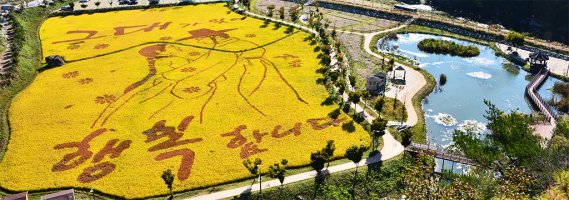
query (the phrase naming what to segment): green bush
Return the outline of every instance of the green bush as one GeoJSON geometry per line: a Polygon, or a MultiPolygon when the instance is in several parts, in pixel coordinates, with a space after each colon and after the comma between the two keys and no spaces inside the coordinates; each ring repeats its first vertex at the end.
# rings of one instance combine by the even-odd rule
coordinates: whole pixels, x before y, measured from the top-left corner
{"type": "Polygon", "coordinates": [[[431,39],[424,39],[417,45],[420,50],[430,53],[443,54],[449,54],[453,56],[470,57],[474,57],[479,55],[480,53],[479,49],[475,46],[467,46],[461,45],[451,41],[431,39]]]}

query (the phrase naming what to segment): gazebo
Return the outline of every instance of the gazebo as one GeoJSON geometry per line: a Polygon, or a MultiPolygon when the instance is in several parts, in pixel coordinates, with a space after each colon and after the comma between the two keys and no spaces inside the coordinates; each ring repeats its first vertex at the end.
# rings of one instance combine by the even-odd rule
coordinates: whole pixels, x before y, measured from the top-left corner
{"type": "Polygon", "coordinates": [[[406,71],[402,66],[398,66],[393,72],[392,82],[396,84],[405,85],[406,81],[406,71]]]}
{"type": "Polygon", "coordinates": [[[539,51],[529,54],[528,62],[529,60],[530,64],[530,70],[532,73],[536,73],[547,66],[547,61],[549,60],[549,56],[546,55],[540,51],[539,51]]]}

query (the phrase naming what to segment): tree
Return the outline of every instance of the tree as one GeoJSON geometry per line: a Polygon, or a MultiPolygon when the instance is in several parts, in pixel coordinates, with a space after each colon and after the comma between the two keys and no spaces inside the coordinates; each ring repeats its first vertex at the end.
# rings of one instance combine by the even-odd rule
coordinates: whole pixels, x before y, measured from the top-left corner
{"type": "Polygon", "coordinates": [[[282,186],[284,182],[286,171],[286,167],[288,164],[288,160],[284,159],[281,159],[283,160],[279,163],[276,163],[269,167],[269,176],[272,178],[276,178],[280,181],[281,185],[282,186]]]}
{"type": "Polygon", "coordinates": [[[87,9],[87,5],[85,4],[81,4],[81,8],[85,9],[86,7],[87,9]]]}
{"type": "Polygon", "coordinates": [[[524,45],[525,41],[525,35],[521,33],[513,31],[511,31],[505,36],[505,40],[513,45],[517,47],[522,46],[524,45]]]}
{"type": "Polygon", "coordinates": [[[253,163],[252,161],[248,159],[243,161],[243,164],[246,169],[253,175],[259,175],[260,173],[260,165],[262,164],[262,160],[260,158],[256,158],[253,163]]]}
{"type": "Polygon", "coordinates": [[[377,100],[374,106],[374,109],[379,113],[381,113],[385,102],[384,98],[379,98],[378,102],[377,100]]]}
{"type": "Polygon", "coordinates": [[[351,75],[348,77],[350,81],[350,86],[351,84],[352,88],[354,88],[356,84],[356,77],[353,75],[351,75]]]}
{"type": "MultiPolygon", "coordinates": [[[[360,95],[358,91],[353,91],[355,92],[350,92],[348,95],[348,100],[353,103],[354,103],[354,107],[355,106],[360,102],[360,95]]],[[[354,116],[356,113],[355,108],[354,110],[354,116]]]]}
{"type": "Polygon", "coordinates": [[[279,16],[280,20],[284,21],[285,17],[285,11],[284,7],[280,7],[278,11],[279,12],[279,16]]]}
{"type": "MultiPolygon", "coordinates": [[[[355,187],[355,183],[357,175],[359,164],[363,157],[363,155],[368,149],[369,148],[361,144],[359,147],[355,145],[353,145],[346,150],[346,157],[355,164],[356,164],[356,168],[355,172],[354,177],[353,187],[355,187]]],[[[353,191],[352,194],[353,195],[354,195],[353,191]]]]}
{"type": "Polygon", "coordinates": [[[273,4],[267,6],[268,12],[268,17],[272,17],[273,15],[273,10],[275,9],[275,5],[273,4]]]}
{"type": "Polygon", "coordinates": [[[406,129],[402,131],[401,132],[402,138],[402,142],[401,142],[403,146],[409,146],[407,145],[411,144],[411,139],[413,135],[413,132],[410,131],[412,130],[406,129]]]}
{"type": "Polygon", "coordinates": [[[362,159],[363,158],[363,154],[368,150],[368,147],[361,145],[359,147],[355,145],[353,145],[347,149],[345,155],[348,159],[356,164],[356,172],[354,173],[357,173],[357,168],[358,170],[359,163],[362,159]]]}
{"type": "Polygon", "coordinates": [[[333,156],[335,149],[335,147],[334,140],[328,140],[326,145],[322,150],[322,152],[327,163],[326,169],[327,167],[328,169],[331,160],[333,156]]]}
{"type": "Polygon", "coordinates": [[[384,119],[380,117],[378,117],[373,120],[371,125],[370,127],[372,131],[374,139],[373,137],[373,141],[374,143],[372,146],[375,148],[373,149],[377,148],[378,144],[378,138],[383,136],[387,127],[387,120],[384,119]]]}
{"type": "Polygon", "coordinates": [[[446,84],[447,80],[446,75],[444,74],[440,74],[438,87],[438,91],[442,91],[442,86],[444,86],[446,84]]]}
{"type": "Polygon", "coordinates": [[[295,23],[297,22],[298,18],[299,10],[298,12],[298,8],[299,7],[295,6],[289,9],[289,13],[291,20],[295,23]]]}
{"type": "Polygon", "coordinates": [[[440,86],[444,86],[446,84],[447,80],[446,76],[445,74],[441,74],[439,78],[439,84],[440,86]]]}
{"type": "Polygon", "coordinates": [[[390,59],[388,62],[388,71],[392,71],[395,65],[395,63],[394,59],[390,59]]]}
{"type": "Polygon", "coordinates": [[[323,169],[326,162],[326,160],[324,154],[320,151],[316,151],[318,152],[313,152],[310,157],[311,161],[310,163],[312,168],[317,172],[317,176],[320,176],[321,174],[322,169],[323,169]]]}
{"type": "Polygon", "coordinates": [[[162,175],[161,176],[170,192],[170,199],[173,199],[173,195],[172,191],[173,187],[172,187],[175,176],[169,168],[168,170],[164,171],[162,175]]]}
{"type": "Polygon", "coordinates": [[[97,10],[100,5],[102,3],[99,1],[95,2],[94,4],[97,8],[97,10]]]}
{"type": "Polygon", "coordinates": [[[539,136],[534,135],[532,128],[529,127],[530,118],[522,113],[513,112],[507,115],[490,102],[485,100],[485,103],[488,107],[485,117],[489,122],[487,126],[491,133],[482,139],[478,133],[471,133],[459,131],[454,131],[454,145],[464,153],[467,157],[472,159],[481,165],[489,167],[497,161],[502,162],[501,166],[512,164],[516,166],[528,166],[532,163],[532,159],[539,156],[542,152],[541,143],[543,139],[539,136]]]}

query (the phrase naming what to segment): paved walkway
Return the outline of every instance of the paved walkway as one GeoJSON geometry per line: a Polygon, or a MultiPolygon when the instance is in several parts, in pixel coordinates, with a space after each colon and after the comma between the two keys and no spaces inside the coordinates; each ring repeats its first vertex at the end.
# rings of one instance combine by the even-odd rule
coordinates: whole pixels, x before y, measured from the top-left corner
{"type": "MultiPolygon", "coordinates": [[[[406,71],[406,84],[402,88],[393,86],[386,92],[386,96],[399,99],[400,101],[404,102],[407,114],[407,120],[404,124],[411,126],[417,125],[418,120],[418,116],[416,111],[413,105],[413,98],[421,89],[427,83],[424,77],[421,73],[414,69],[397,62],[395,62],[395,67],[402,66],[406,71]]],[[[368,34],[364,34],[365,39],[364,42],[364,49],[367,53],[376,57],[383,60],[383,56],[377,54],[371,50],[370,45],[374,36],[384,33],[397,30],[407,26],[407,23],[398,27],[386,30],[368,34]]],[[[390,125],[400,124],[400,122],[389,122],[390,125]]],[[[386,62],[390,60],[386,58],[386,62]]]]}
{"type": "MultiPolygon", "coordinates": [[[[390,159],[400,154],[404,151],[404,147],[396,140],[393,137],[387,130],[382,138],[384,145],[380,153],[372,157],[362,160],[359,164],[359,166],[363,166],[390,159]]],[[[260,187],[257,183],[250,186],[245,186],[233,189],[221,191],[195,197],[189,198],[189,200],[210,199],[219,199],[228,198],[255,191],[259,191],[260,187]]],[[[292,175],[285,178],[284,184],[288,184],[301,181],[314,179],[316,175],[315,171],[308,172],[292,175]]],[[[327,169],[323,170],[323,173],[333,173],[356,168],[356,164],[351,162],[333,166],[331,166],[327,169]]],[[[355,105],[350,105],[359,113],[365,116],[366,120],[370,122],[374,119],[371,115],[366,112],[359,105],[355,105]]],[[[261,187],[264,189],[270,188],[281,185],[278,179],[273,179],[275,180],[264,181],[261,187]]],[[[286,25],[312,32],[316,31],[303,26],[280,20],[271,19],[269,20],[281,22],[286,25]]],[[[248,15],[263,19],[269,19],[268,17],[249,12],[244,12],[248,15]]],[[[347,95],[344,95],[344,100],[347,100],[347,95]]]]}
{"type": "MultiPolygon", "coordinates": [[[[564,76],[568,76],[569,65],[569,61],[553,57],[549,57],[548,63],[547,65],[550,71],[551,72],[558,75],[564,76]]],[[[529,58],[529,54],[533,52],[513,47],[511,47],[512,49],[517,51],[519,56],[523,59],[525,59],[529,58]]],[[[495,43],[497,47],[501,50],[506,53],[510,53],[511,52],[507,50],[509,46],[505,44],[497,43],[495,43]]]]}
{"type": "MultiPolygon", "coordinates": [[[[359,167],[390,159],[398,155],[404,151],[404,147],[387,132],[383,137],[384,142],[384,146],[380,153],[372,157],[363,160],[359,163],[359,167]]],[[[201,200],[205,199],[209,200],[229,198],[243,194],[260,190],[259,189],[259,183],[249,186],[245,186],[233,189],[216,192],[187,199],[190,200],[201,200]]],[[[306,180],[314,180],[316,173],[315,171],[310,171],[308,172],[287,176],[284,181],[284,184],[288,184],[306,180]]],[[[323,173],[328,174],[347,170],[355,168],[357,166],[352,162],[331,166],[327,169],[323,169],[323,173]]],[[[278,179],[271,180],[262,182],[262,189],[267,189],[273,187],[280,186],[280,183],[278,179]]]]}

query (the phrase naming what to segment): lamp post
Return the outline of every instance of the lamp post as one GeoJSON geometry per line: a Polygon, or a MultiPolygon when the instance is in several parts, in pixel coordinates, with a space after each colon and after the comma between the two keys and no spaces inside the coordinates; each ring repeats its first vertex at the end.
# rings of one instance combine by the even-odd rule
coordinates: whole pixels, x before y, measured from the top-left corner
{"type": "Polygon", "coordinates": [[[259,194],[261,197],[262,191],[262,182],[261,173],[260,164],[257,165],[257,166],[259,177],[259,194]]]}
{"type": "Polygon", "coordinates": [[[91,195],[93,200],[95,200],[94,192],[95,191],[91,188],[89,192],[91,195]]]}

